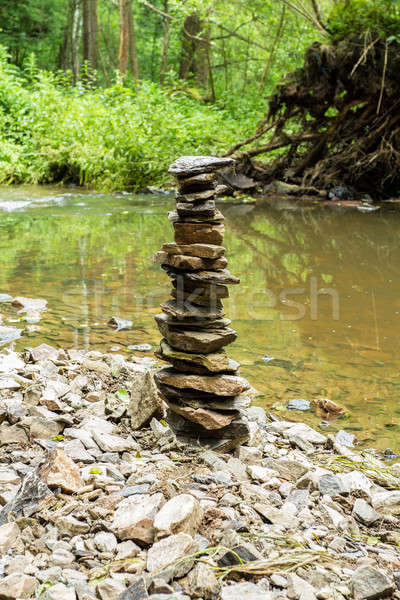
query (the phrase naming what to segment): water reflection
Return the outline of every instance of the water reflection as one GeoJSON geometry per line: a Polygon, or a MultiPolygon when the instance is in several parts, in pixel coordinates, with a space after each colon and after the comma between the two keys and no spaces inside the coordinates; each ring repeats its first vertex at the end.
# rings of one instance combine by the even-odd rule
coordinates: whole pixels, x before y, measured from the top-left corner
{"type": "MultiPolygon", "coordinates": [[[[238,341],[231,347],[232,357],[243,363],[243,373],[263,395],[257,401],[293,418],[296,414],[285,410],[288,401],[297,398],[313,399],[324,396],[345,405],[349,414],[331,424],[330,429],[351,428],[364,443],[400,449],[397,439],[400,420],[397,398],[399,383],[398,367],[400,302],[399,261],[400,216],[396,213],[369,214],[332,212],[325,210],[281,211],[253,205],[235,205],[228,203],[222,207],[227,220],[226,242],[232,271],[241,276],[242,284],[232,291],[225,307],[239,333],[238,341]]],[[[0,293],[47,298],[49,307],[38,326],[19,322],[19,315],[7,304],[0,305],[4,325],[15,324],[24,328],[24,335],[17,343],[18,348],[43,342],[69,347],[74,346],[104,350],[117,346],[126,351],[128,345],[149,343],[155,346],[160,336],[153,322],[153,315],[168,296],[169,283],[163,272],[150,259],[164,241],[172,240],[172,230],[165,216],[174,201],[168,196],[99,195],[80,194],[40,188],[0,192],[0,202],[18,203],[18,210],[0,211],[0,293]],[[128,331],[113,331],[106,324],[112,316],[133,320],[133,328],[128,331]],[[32,203],[22,207],[21,203],[31,199],[32,203]]],[[[314,409],[306,418],[315,425],[321,418],[314,409]]],[[[296,413],[299,419],[305,419],[305,413],[296,413]]]]}

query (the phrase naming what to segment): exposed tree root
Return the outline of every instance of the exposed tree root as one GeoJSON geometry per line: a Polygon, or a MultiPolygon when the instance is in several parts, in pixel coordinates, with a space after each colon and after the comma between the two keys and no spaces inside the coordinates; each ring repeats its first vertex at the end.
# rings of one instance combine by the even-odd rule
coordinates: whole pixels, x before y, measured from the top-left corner
{"type": "Polygon", "coordinates": [[[328,189],[335,186],[349,186],[360,192],[383,198],[400,193],[400,44],[390,44],[369,33],[330,45],[314,44],[307,50],[303,67],[288,75],[270,101],[268,114],[251,137],[235,145],[227,154],[236,156],[241,172],[267,184],[276,179],[309,188],[328,189]],[[274,151],[272,160],[263,164],[254,158],[274,151]],[[260,143],[263,137],[268,135],[268,142],[260,143]]]}

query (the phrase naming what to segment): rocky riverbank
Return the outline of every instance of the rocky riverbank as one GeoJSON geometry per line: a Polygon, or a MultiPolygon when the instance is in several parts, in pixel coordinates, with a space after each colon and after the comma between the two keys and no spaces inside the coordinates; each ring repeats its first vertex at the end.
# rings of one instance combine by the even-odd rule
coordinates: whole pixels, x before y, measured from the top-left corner
{"type": "Polygon", "coordinates": [[[22,355],[0,353],[0,596],[2,600],[39,597],[44,600],[188,600],[192,598],[235,600],[286,600],[399,598],[400,568],[400,464],[389,467],[371,453],[358,451],[303,424],[279,421],[255,406],[245,410],[251,439],[232,453],[217,453],[200,445],[184,443],[173,434],[153,380],[151,362],[95,352],[61,351],[43,345],[22,355]]]}

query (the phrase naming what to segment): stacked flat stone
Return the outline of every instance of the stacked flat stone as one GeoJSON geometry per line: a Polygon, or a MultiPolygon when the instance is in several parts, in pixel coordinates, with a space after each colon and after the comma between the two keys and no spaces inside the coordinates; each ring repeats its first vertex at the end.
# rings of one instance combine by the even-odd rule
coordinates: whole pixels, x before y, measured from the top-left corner
{"type": "Polygon", "coordinates": [[[203,157],[182,157],[173,163],[169,170],[177,179],[178,189],[176,209],[168,214],[175,230],[175,243],[165,243],[160,251],[155,254],[154,260],[162,266],[172,280],[171,299],[161,304],[162,313],[155,317],[159,329],[163,337],[155,356],[173,366],[158,371],[155,376],[159,390],[175,417],[171,422],[177,433],[189,435],[213,446],[226,449],[242,443],[249,437],[249,427],[241,412],[250,402],[247,392],[250,388],[249,382],[238,375],[239,364],[228,358],[224,347],[236,340],[237,334],[230,326],[231,321],[225,317],[222,299],[229,296],[228,285],[239,284],[239,280],[226,269],[225,249],[222,245],[224,236],[224,217],[215,205],[215,197],[224,190],[218,183],[218,170],[230,166],[233,161],[227,158],[203,157]]]}

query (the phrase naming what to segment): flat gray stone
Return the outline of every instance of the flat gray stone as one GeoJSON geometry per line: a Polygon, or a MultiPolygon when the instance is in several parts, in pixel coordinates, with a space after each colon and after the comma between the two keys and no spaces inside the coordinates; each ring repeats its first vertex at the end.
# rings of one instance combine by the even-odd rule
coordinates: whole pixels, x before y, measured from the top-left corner
{"type": "Polygon", "coordinates": [[[353,508],[353,516],[359,521],[365,525],[369,526],[378,521],[381,517],[364,499],[358,498],[355,501],[353,508]]]}
{"type": "Polygon", "coordinates": [[[394,590],[394,586],[392,582],[382,571],[370,566],[360,566],[354,573],[350,582],[350,587],[354,596],[354,600],[378,600],[382,598],[390,596],[394,590]]]}
{"type": "Polygon", "coordinates": [[[234,160],[230,158],[222,158],[210,156],[182,156],[173,162],[170,166],[168,172],[179,177],[191,176],[202,173],[212,172],[220,168],[230,166],[234,164],[234,160]]]}
{"type": "Polygon", "coordinates": [[[123,592],[117,596],[116,600],[145,600],[149,597],[147,592],[145,579],[141,576],[137,581],[130,586],[123,592]]]}
{"type": "Polygon", "coordinates": [[[244,582],[225,586],[222,587],[221,592],[221,596],[222,600],[270,600],[272,597],[272,593],[266,592],[264,588],[259,585],[249,582],[244,582]]]}
{"type": "Polygon", "coordinates": [[[343,491],[343,487],[342,483],[338,477],[330,473],[328,473],[321,476],[318,481],[318,486],[320,493],[324,495],[326,494],[331,496],[340,495],[343,491]]]}
{"type": "Polygon", "coordinates": [[[189,494],[178,494],[169,500],[160,510],[157,514],[154,520],[154,527],[158,538],[164,537],[182,532],[192,535],[196,532],[202,517],[202,512],[198,500],[189,494]]]}
{"type": "Polygon", "coordinates": [[[164,538],[160,541],[155,543],[149,550],[147,556],[147,571],[150,573],[157,572],[158,577],[162,571],[164,579],[169,580],[183,576],[192,568],[193,560],[184,560],[188,556],[194,551],[194,542],[192,537],[186,533],[180,532],[180,533],[164,538]]]}

